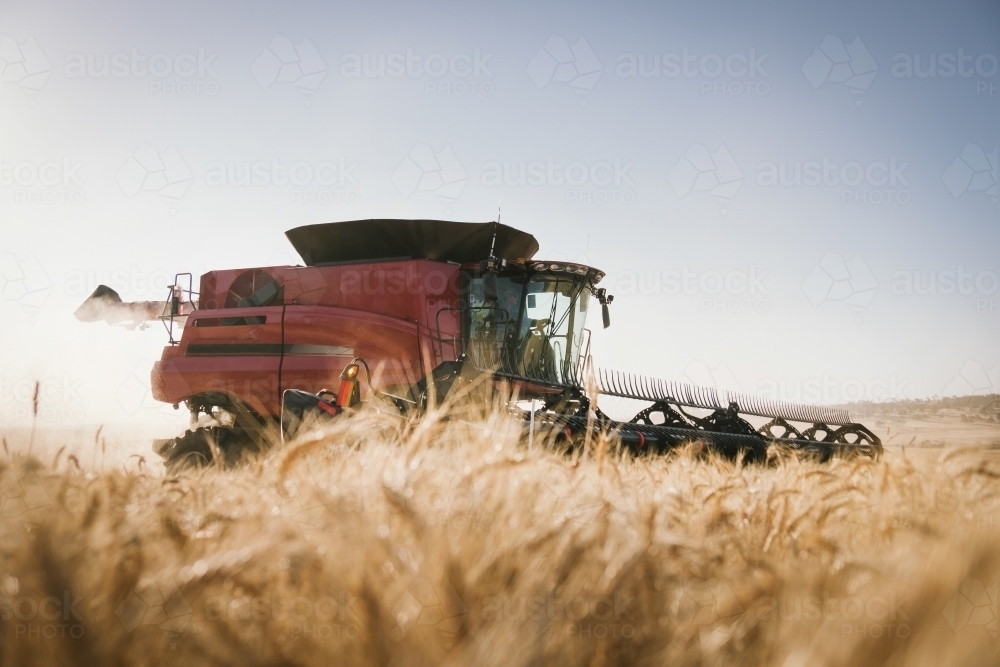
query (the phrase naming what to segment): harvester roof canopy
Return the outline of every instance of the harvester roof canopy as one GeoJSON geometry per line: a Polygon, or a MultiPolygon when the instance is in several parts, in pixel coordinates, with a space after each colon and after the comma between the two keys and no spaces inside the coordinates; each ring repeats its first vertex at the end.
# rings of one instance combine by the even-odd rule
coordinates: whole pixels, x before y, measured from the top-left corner
{"type": "Polygon", "coordinates": [[[431,220],[369,219],[308,225],[286,231],[286,236],[308,266],[345,262],[371,261],[391,259],[426,259],[447,262],[466,263],[489,259],[491,247],[495,256],[506,260],[531,259],[539,248],[537,240],[530,234],[496,222],[477,223],[431,220]]]}

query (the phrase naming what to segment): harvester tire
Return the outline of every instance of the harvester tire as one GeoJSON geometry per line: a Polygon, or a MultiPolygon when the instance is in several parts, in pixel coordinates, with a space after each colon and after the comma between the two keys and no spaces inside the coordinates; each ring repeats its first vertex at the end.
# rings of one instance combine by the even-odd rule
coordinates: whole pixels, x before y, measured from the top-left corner
{"type": "Polygon", "coordinates": [[[170,472],[189,467],[203,467],[213,465],[214,461],[211,443],[215,444],[221,457],[222,467],[231,468],[240,462],[245,454],[251,454],[259,452],[261,448],[255,438],[247,430],[237,427],[210,426],[189,430],[161,449],[165,466],[170,472]]]}

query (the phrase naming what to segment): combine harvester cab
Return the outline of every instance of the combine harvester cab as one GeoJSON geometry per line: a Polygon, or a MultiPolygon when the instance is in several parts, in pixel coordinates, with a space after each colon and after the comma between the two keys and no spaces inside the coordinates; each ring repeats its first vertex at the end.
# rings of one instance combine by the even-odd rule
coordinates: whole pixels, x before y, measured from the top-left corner
{"type": "Polygon", "coordinates": [[[304,226],[286,233],[306,265],[212,271],[201,276],[199,290],[173,285],[166,301],[126,304],[103,285],[77,310],[78,319],[145,326],[146,320],[161,319],[169,332],[169,342],[152,371],[153,397],[178,407],[183,401],[192,414],[192,427],[185,435],[153,445],[170,465],[221,458],[226,465],[297,434],[306,421],[340,416],[373,391],[390,400],[402,412],[423,408],[429,400],[444,400],[455,386],[472,381],[494,392],[513,392],[512,412],[525,420],[525,431],[573,446],[590,428],[608,431],[634,453],[663,452],[692,441],[730,457],[763,458],[770,442],[825,457],[848,452],[879,456],[882,447],[877,437],[840,410],[773,403],[752,397],[595,369],[591,372],[586,314],[595,300],[601,307],[604,327],[610,324],[608,306],[614,298],[598,285],[605,275],[595,268],[573,263],[533,260],[539,246],[532,235],[495,222],[467,223],[426,220],[364,220],[304,226]],[[628,423],[611,419],[595,408],[585,386],[589,375],[590,391],[651,402],[628,423]],[[377,369],[363,392],[359,384],[359,365],[377,369]],[[768,420],[758,428],[751,425],[746,414],[768,420]],[[528,401],[539,410],[519,409],[528,401]]]}

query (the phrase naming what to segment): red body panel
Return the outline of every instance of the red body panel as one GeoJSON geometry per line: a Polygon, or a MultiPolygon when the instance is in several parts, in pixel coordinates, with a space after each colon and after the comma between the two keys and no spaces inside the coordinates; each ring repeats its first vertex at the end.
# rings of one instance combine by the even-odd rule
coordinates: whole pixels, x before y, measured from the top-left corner
{"type": "Polygon", "coordinates": [[[312,392],[336,388],[341,370],[356,355],[368,361],[378,387],[409,386],[432,367],[459,354],[459,266],[420,259],[318,267],[270,267],[256,272],[280,286],[280,292],[263,307],[228,308],[247,294],[230,294],[230,286],[246,284],[247,269],[209,272],[202,276],[198,308],[188,319],[179,345],[167,347],[152,371],[153,396],[158,400],[176,404],[204,392],[223,392],[240,399],[262,415],[278,417],[282,390],[294,388],[312,392]]]}

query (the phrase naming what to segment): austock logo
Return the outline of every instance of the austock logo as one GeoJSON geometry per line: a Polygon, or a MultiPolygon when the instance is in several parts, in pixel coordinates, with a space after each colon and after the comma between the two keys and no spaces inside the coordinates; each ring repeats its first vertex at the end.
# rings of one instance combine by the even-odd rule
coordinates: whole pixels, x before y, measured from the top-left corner
{"type": "Polygon", "coordinates": [[[213,66],[218,53],[209,53],[202,47],[196,53],[186,52],[175,55],[158,53],[148,56],[133,47],[129,52],[103,53],[72,53],[65,58],[64,73],[66,77],[72,79],[149,79],[149,94],[187,96],[203,94],[213,96],[219,92],[218,76],[213,66]]]}
{"type": "Polygon", "coordinates": [[[0,518],[18,520],[28,532],[31,538],[32,527],[40,524],[47,514],[54,506],[53,500],[37,475],[36,471],[23,468],[6,468],[0,471],[0,518]]]}
{"type": "Polygon", "coordinates": [[[828,34],[805,62],[801,70],[814,90],[828,83],[841,84],[847,87],[855,98],[857,106],[861,106],[863,96],[871,85],[878,71],[878,66],[860,37],[856,37],[848,44],[838,37],[828,34]]]}
{"type": "Polygon", "coordinates": [[[763,313],[769,311],[771,306],[765,282],[770,275],[770,271],[760,271],[752,265],[745,269],[733,269],[726,271],[711,270],[697,271],[686,265],[679,269],[647,270],[623,270],[609,277],[614,286],[616,297],[631,296],[679,296],[698,297],[699,309],[703,312],[746,313],[757,312],[763,313]]]}
{"type": "Polygon", "coordinates": [[[829,301],[841,301],[847,304],[856,315],[856,321],[860,324],[864,312],[870,305],[878,290],[879,285],[876,278],[861,256],[857,253],[850,261],[845,261],[841,255],[828,251],[818,264],[806,278],[802,285],[803,290],[813,306],[817,307],[829,301]]]}
{"type": "Polygon", "coordinates": [[[34,38],[29,36],[24,42],[20,43],[13,37],[6,35],[0,35],[0,81],[16,84],[24,93],[30,96],[35,96],[41,91],[52,71],[52,67],[34,38]]]}
{"type": "Polygon", "coordinates": [[[991,368],[979,361],[967,360],[961,369],[950,382],[943,392],[943,396],[986,396],[1000,393],[1000,363],[996,364],[991,368]]]}
{"type": "Polygon", "coordinates": [[[206,166],[205,183],[210,187],[267,187],[290,188],[291,202],[307,204],[358,203],[360,199],[359,185],[354,173],[359,164],[341,157],[314,163],[305,161],[287,162],[279,159],[248,161],[211,161],[206,166]]]}
{"type": "Polygon", "coordinates": [[[727,582],[717,579],[712,579],[704,582],[698,581],[689,582],[682,587],[677,605],[679,613],[691,624],[701,626],[713,625],[720,621],[733,620],[745,612],[731,586],[727,582]]]}
{"type": "Polygon", "coordinates": [[[495,90],[494,76],[488,65],[494,54],[489,53],[483,54],[479,47],[470,52],[460,52],[447,55],[440,53],[421,54],[408,47],[405,52],[379,53],[349,53],[342,56],[339,71],[340,77],[373,79],[392,78],[428,79],[424,91],[429,94],[464,96],[471,94],[492,95],[495,90]]]}
{"type": "Polygon", "coordinates": [[[172,415],[174,410],[165,404],[159,403],[152,397],[150,372],[154,362],[146,358],[136,363],[129,374],[119,385],[114,394],[117,403],[128,416],[136,416],[141,410],[143,415],[149,416],[149,413],[155,411],[172,415]]]}
{"type": "Polygon", "coordinates": [[[682,198],[693,192],[706,192],[718,202],[724,215],[727,211],[729,206],[743,182],[744,176],[727,148],[723,144],[715,152],[711,152],[703,145],[694,142],[688,147],[683,156],[671,169],[667,177],[668,182],[678,196],[682,198]]]}
{"type": "Polygon", "coordinates": [[[83,599],[74,596],[67,589],[59,597],[51,595],[43,597],[25,595],[20,589],[20,581],[16,576],[5,575],[0,578],[0,620],[10,624],[13,628],[13,636],[9,635],[4,640],[61,639],[81,639],[86,633],[78,607],[83,599]]]}
{"type": "Polygon", "coordinates": [[[34,324],[37,320],[38,313],[46,301],[52,289],[52,284],[37,257],[33,253],[19,258],[9,252],[0,252],[0,300],[11,302],[18,302],[28,317],[29,323],[34,324]]]}
{"type": "Polygon", "coordinates": [[[911,618],[904,608],[904,600],[899,598],[894,590],[885,595],[854,595],[843,597],[830,596],[826,594],[772,597],[768,596],[759,600],[748,613],[760,621],[824,621],[830,623],[840,622],[840,637],[907,638],[912,633],[911,618]]]}
{"type": "MultiPolygon", "coordinates": [[[[299,596],[289,599],[276,596],[252,596],[234,591],[229,594],[208,598],[204,605],[204,620],[210,622],[262,623],[270,626],[274,622],[285,624],[292,640],[304,637],[357,639],[360,635],[360,603],[357,598],[343,591],[317,598],[299,596]]],[[[290,559],[284,558],[279,561],[279,568],[286,569],[292,566],[290,559]]]]}
{"type": "Polygon", "coordinates": [[[415,577],[407,582],[405,588],[397,591],[389,611],[397,625],[390,634],[397,640],[422,629],[433,629],[446,649],[450,649],[468,611],[464,602],[452,585],[446,582],[440,586],[423,577],[415,577]]]}
{"type": "Polygon", "coordinates": [[[842,203],[905,204],[911,200],[910,185],[905,173],[910,163],[891,156],[886,160],[880,160],[864,163],[857,161],[849,161],[842,164],[835,162],[827,155],[820,160],[785,162],[764,161],[757,165],[755,182],[760,187],[840,187],[842,203]]]}
{"type": "Polygon", "coordinates": [[[31,423],[35,421],[51,425],[79,423],[84,419],[85,413],[83,406],[85,392],[82,378],[67,373],[39,378],[25,375],[19,376],[0,371],[0,405],[5,419],[18,423],[31,423]]]}
{"type": "Polygon", "coordinates": [[[890,285],[890,293],[896,296],[956,296],[975,297],[969,302],[974,303],[976,312],[981,313],[993,313],[998,311],[998,302],[991,297],[1000,289],[1000,279],[995,271],[966,272],[964,266],[960,265],[954,269],[922,271],[918,270],[909,271],[899,270],[893,273],[890,285]]]}
{"type": "Polygon", "coordinates": [[[58,159],[41,162],[25,161],[9,163],[0,155],[0,187],[8,188],[13,186],[14,204],[81,204],[84,200],[84,193],[79,172],[84,164],[67,156],[58,159]]]}
{"type": "Polygon", "coordinates": [[[998,182],[1000,178],[998,174],[998,151],[996,147],[988,154],[980,145],[967,143],[952,164],[948,166],[943,175],[943,181],[953,196],[957,198],[968,192],[983,192],[996,205],[998,201],[998,182]]]}
{"type": "Polygon", "coordinates": [[[739,97],[767,95],[770,91],[769,76],[763,65],[769,54],[759,54],[752,47],[746,55],[740,53],[720,54],[716,53],[694,54],[685,48],[679,53],[623,53],[618,56],[615,72],[619,78],[668,79],[701,79],[699,88],[702,95],[712,94],[739,97]]]}
{"type": "Polygon", "coordinates": [[[148,143],[141,143],[117,173],[116,180],[126,196],[131,199],[140,193],[158,193],[171,207],[170,212],[175,214],[177,204],[186,192],[193,179],[193,175],[174,146],[170,144],[163,152],[159,152],[156,147],[148,143]]]}
{"type": "MultiPolygon", "coordinates": [[[[69,296],[83,298],[89,296],[98,286],[103,284],[112,288],[127,300],[162,300],[167,294],[168,287],[173,284],[176,271],[163,269],[156,269],[135,264],[126,267],[102,268],[98,270],[73,268],[64,273],[62,285],[62,292],[69,296]]],[[[199,276],[209,270],[206,266],[200,265],[192,271],[194,276],[199,276]]],[[[289,266],[293,261],[278,262],[274,261],[270,265],[284,264],[289,266]]]]}
{"type": "Polygon", "coordinates": [[[585,477],[574,479],[568,476],[561,476],[552,478],[545,482],[544,487],[541,491],[539,505],[550,508],[552,516],[578,524],[588,524],[601,509],[603,505],[600,499],[600,495],[592,480],[585,477]]]}
{"type": "Polygon", "coordinates": [[[983,52],[975,56],[966,55],[964,48],[960,48],[954,53],[950,52],[923,54],[896,53],[892,59],[891,74],[894,78],[949,79],[956,77],[967,79],[978,76],[976,83],[976,95],[995,95],[998,89],[996,83],[992,80],[998,73],[998,60],[995,54],[983,52]]]}
{"type": "Polygon", "coordinates": [[[742,391],[742,386],[727,363],[721,362],[713,365],[700,360],[694,360],[689,362],[682,374],[682,378],[691,384],[714,389],[718,391],[742,391]]]}
{"type": "Polygon", "coordinates": [[[995,639],[998,635],[998,582],[994,581],[988,588],[980,579],[968,578],[962,584],[959,589],[946,605],[942,613],[953,630],[957,632],[970,627],[981,627],[990,633],[995,639]]]}
{"type": "MultiPolygon", "coordinates": [[[[981,416],[988,416],[991,412],[1000,419],[1000,363],[995,363],[991,366],[979,360],[968,359],[947,385],[942,393],[943,396],[960,398],[965,407],[970,408],[979,404],[978,410],[981,416]],[[974,397],[987,397],[985,401],[974,397]]],[[[985,520],[992,528],[995,518],[991,516],[985,520]]]]}
{"type": "Polygon", "coordinates": [[[758,381],[755,394],[766,399],[785,402],[815,404],[832,404],[865,401],[874,402],[903,400],[907,398],[906,389],[910,381],[892,374],[887,378],[872,378],[865,380],[854,378],[837,379],[825,373],[822,377],[790,378],[765,378],[758,381]]]}
{"type": "Polygon", "coordinates": [[[435,152],[428,144],[417,143],[394,171],[391,178],[401,195],[406,199],[418,192],[429,192],[435,194],[442,202],[451,203],[457,200],[469,179],[468,173],[463,166],[450,146],[446,145],[440,152],[435,152]]]}
{"type": "Polygon", "coordinates": [[[631,638],[635,636],[637,622],[632,605],[636,598],[618,591],[612,596],[583,596],[563,597],[556,595],[512,596],[498,595],[485,597],[480,608],[481,620],[491,622],[533,622],[544,621],[550,624],[564,623],[569,637],[604,638],[631,638]]]}
{"type": "Polygon", "coordinates": [[[194,615],[194,611],[181,592],[176,583],[172,581],[158,584],[151,579],[142,579],[118,606],[115,613],[126,630],[131,633],[141,626],[153,626],[164,632],[171,641],[171,648],[176,647],[176,640],[184,634],[194,615]]]}
{"type": "Polygon", "coordinates": [[[303,94],[312,95],[317,91],[327,72],[328,67],[309,38],[305,37],[296,45],[291,39],[283,35],[275,35],[251,66],[251,73],[264,90],[275,84],[291,84],[303,94]]]}
{"type": "MultiPolygon", "coordinates": [[[[528,64],[527,73],[539,91],[551,84],[566,84],[578,94],[583,95],[593,90],[603,71],[603,67],[584,37],[580,37],[575,44],[570,45],[563,36],[552,34],[528,64]]],[[[581,99],[581,107],[587,102],[581,99]]]]}
{"type": "Polygon", "coordinates": [[[565,189],[567,203],[586,204],[631,203],[635,201],[634,183],[628,173],[634,167],[634,162],[627,162],[617,155],[613,159],[593,162],[575,161],[557,161],[551,155],[546,160],[491,162],[484,163],[481,170],[480,181],[484,187],[546,187],[565,189]]]}

